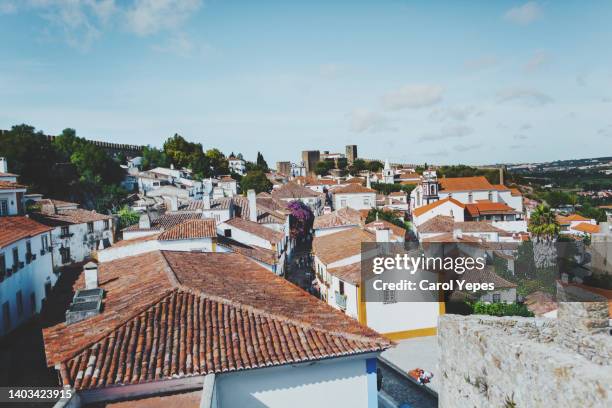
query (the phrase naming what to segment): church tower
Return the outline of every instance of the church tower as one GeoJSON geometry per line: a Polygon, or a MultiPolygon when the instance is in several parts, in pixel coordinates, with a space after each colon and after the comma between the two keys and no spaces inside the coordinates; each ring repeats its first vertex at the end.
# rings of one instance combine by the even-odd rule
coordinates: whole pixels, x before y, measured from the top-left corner
{"type": "Polygon", "coordinates": [[[437,175],[435,170],[428,170],[423,172],[422,179],[423,205],[425,205],[436,201],[439,199],[438,192],[439,187],[437,179],[437,175]]]}
{"type": "Polygon", "coordinates": [[[385,162],[383,170],[383,183],[388,184],[393,184],[394,182],[394,173],[390,166],[388,159],[385,162]]]}

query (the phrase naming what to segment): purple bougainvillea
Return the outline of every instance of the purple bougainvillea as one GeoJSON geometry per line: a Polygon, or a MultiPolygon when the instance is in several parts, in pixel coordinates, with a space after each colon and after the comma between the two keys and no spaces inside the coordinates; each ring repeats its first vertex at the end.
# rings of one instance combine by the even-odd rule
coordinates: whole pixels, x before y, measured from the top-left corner
{"type": "Polygon", "coordinates": [[[308,234],[312,227],[314,219],[314,215],[310,208],[302,202],[298,200],[295,200],[290,202],[287,206],[290,212],[290,230],[292,238],[302,237],[308,234]]]}

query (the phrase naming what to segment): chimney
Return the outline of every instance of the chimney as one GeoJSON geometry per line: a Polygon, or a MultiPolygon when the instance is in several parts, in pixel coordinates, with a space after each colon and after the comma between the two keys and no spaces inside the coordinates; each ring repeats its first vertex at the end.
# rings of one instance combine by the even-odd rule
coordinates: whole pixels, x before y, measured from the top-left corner
{"type": "Polygon", "coordinates": [[[499,173],[499,183],[500,185],[504,185],[504,167],[502,166],[500,166],[499,173]]]}
{"type": "Polygon", "coordinates": [[[376,242],[379,243],[386,243],[390,242],[390,229],[386,228],[382,228],[380,229],[376,229],[376,242]]]}
{"type": "Polygon", "coordinates": [[[170,169],[173,170],[174,170],[174,165],[172,164],[170,164],[170,169]]]}
{"type": "Polygon", "coordinates": [[[203,203],[203,209],[207,209],[207,210],[211,208],[211,201],[210,196],[209,194],[205,192],[203,195],[202,199],[203,203]]]}
{"type": "Polygon", "coordinates": [[[459,228],[454,228],[453,231],[453,239],[462,239],[462,230],[459,228]]]}
{"type": "Polygon", "coordinates": [[[84,267],[85,289],[94,289],[98,287],[98,265],[92,262],[88,262],[84,267]]]}
{"type": "Polygon", "coordinates": [[[169,197],[170,205],[170,210],[173,211],[178,211],[178,197],[176,196],[171,196],[169,197]]]}
{"type": "Polygon", "coordinates": [[[6,158],[2,157],[0,157],[0,173],[8,173],[8,164],[6,158]]]}
{"type": "Polygon", "coordinates": [[[257,222],[257,210],[256,195],[255,190],[251,189],[247,191],[248,202],[249,206],[249,217],[250,221],[257,222]]]}
{"type": "Polygon", "coordinates": [[[366,186],[367,188],[371,188],[370,174],[369,170],[366,177],[366,186]]]}
{"type": "Polygon", "coordinates": [[[151,222],[150,217],[148,211],[140,215],[139,222],[139,228],[142,229],[150,229],[151,227],[151,222]]]}

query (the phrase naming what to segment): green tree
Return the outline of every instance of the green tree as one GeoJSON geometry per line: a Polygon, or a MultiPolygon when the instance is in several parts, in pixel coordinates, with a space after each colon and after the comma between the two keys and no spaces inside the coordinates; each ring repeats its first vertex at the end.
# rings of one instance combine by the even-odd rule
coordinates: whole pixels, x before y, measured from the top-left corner
{"type": "Polygon", "coordinates": [[[144,146],[143,153],[142,170],[149,170],[153,168],[160,167],[169,167],[170,162],[164,151],[155,147],[149,146],[144,146]]]}
{"type": "Polygon", "coordinates": [[[550,240],[558,237],[560,229],[560,227],[555,215],[552,211],[550,207],[540,204],[536,208],[531,215],[528,228],[531,233],[539,239],[543,239],[550,240]]]}
{"type": "Polygon", "coordinates": [[[316,163],[314,171],[317,175],[323,176],[328,174],[330,170],[334,168],[335,164],[333,160],[324,160],[316,163]]]}
{"type": "Polygon", "coordinates": [[[242,192],[245,193],[250,189],[254,189],[256,193],[265,192],[269,192],[272,188],[272,183],[268,179],[263,171],[259,170],[254,170],[247,173],[242,179],[240,185],[242,192]]]}
{"type": "Polygon", "coordinates": [[[343,157],[337,159],[337,168],[341,170],[345,170],[346,169],[348,165],[348,161],[347,158],[343,157]]]}
{"type": "Polygon", "coordinates": [[[384,164],[382,162],[374,160],[367,163],[367,169],[371,171],[372,172],[377,172],[384,168],[384,164]]]}
{"type": "Polygon", "coordinates": [[[140,214],[129,207],[129,206],[125,205],[118,211],[119,221],[119,230],[135,224],[139,222],[140,214]]]}
{"type": "Polygon", "coordinates": [[[205,155],[207,158],[213,173],[215,176],[223,174],[230,174],[228,161],[223,153],[218,149],[214,148],[206,151],[205,155]]]}
{"type": "Polygon", "coordinates": [[[268,172],[269,170],[268,165],[263,156],[260,152],[258,152],[257,157],[256,163],[260,170],[264,172],[268,172]]]}
{"type": "Polygon", "coordinates": [[[367,169],[367,166],[365,161],[361,159],[357,159],[353,161],[353,162],[348,168],[349,173],[354,176],[367,169]]]}
{"type": "Polygon", "coordinates": [[[166,155],[174,165],[180,168],[184,167],[191,169],[197,178],[208,177],[212,175],[212,169],[210,163],[210,159],[206,156],[200,143],[189,142],[178,133],[164,142],[163,150],[166,155]]]}

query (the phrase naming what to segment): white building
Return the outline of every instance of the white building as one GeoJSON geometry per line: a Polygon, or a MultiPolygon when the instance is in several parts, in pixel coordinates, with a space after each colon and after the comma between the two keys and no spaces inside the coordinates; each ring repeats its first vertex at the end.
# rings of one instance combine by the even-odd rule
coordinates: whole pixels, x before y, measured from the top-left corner
{"type": "Polygon", "coordinates": [[[431,202],[431,203],[417,208],[412,211],[412,220],[415,227],[417,227],[427,221],[439,215],[451,217],[457,222],[464,222],[464,217],[465,205],[453,198],[447,198],[440,200],[431,202]]]}
{"type": "Polygon", "coordinates": [[[308,206],[315,215],[321,214],[325,201],[325,194],[317,192],[293,182],[290,182],[274,190],[271,193],[272,198],[289,203],[293,201],[300,201],[308,206]]]}
{"type": "Polygon", "coordinates": [[[23,197],[26,191],[26,187],[17,183],[17,174],[8,173],[8,166],[5,158],[0,157],[0,216],[13,215],[23,213],[23,197]]]}
{"type": "Polygon", "coordinates": [[[431,203],[435,201],[447,198],[452,198],[464,204],[474,204],[480,202],[502,203],[512,208],[516,213],[518,218],[522,218],[523,210],[522,196],[519,190],[501,185],[493,185],[484,176],[470,177],[446,178],[438,179],[435,171],[424,171],[422,181],[411,193],[410,204],[411,211],[431,203]]]}
{"type": "MultiPolygon", "coordinates": [[[[261,407],[279,408],[324,406],[367,408],[377,406],[376,356],[391,345],[387,339],[334,309],[240,254],[163,251],[154,252],[100,263],[94,272],[104,294],[101,308],[85,319],[71,324],[61,323],[43,330],[47,363],[58,370],[59,384],[73,389],[77,396],[72,406],[136,399],[146,407],[155,401],[174,406],[203,406],[212,408],[261,407]],[[115,362],[107,366],[105,357],[115,362]],[[124,369],[135,368],[129,375],[124,369]]],[[[85,282],[81,276],[74,285],[75,290],[82,288],[85,282]]]]}
{"type": "Polygon", "coordinates": [[[363,224],[359,211],[356,210],[350,207],[346,207],[334,211],[328,214],[320,215],[315,218],[313,224],[314,236],[316,237],[330,234],[359,226],[363,224]]]}
{"type": "Polygon", "coordinates": [[[386,184],[393,184],[394,182],[394,171],[391,167],[388,160],[385,160],[384,169],[383,167],[382,174],[382,182],[386,184]]]}
{"type": "Polygon", "coordinates": [[[53,265],[55,269],[74,263],[82,262],[89,259],[94,251],[111,246],[114,240],[113,225],[113,217],[92,211],[77,208],[65,209],[58,209],[53,200],[41,200],[42,204],[39,212],[32,213],[31,217],[40,223],[52,228],[51,235],[51,243],[53,254],[53,265]]]}
{"type": "Polygon", "coordinates": [[[368,210],[376,207],[376,191],[372,189],[356,183],[352,183],[346,186],[332,189],[334,210],[349,207],[358,210],[368,210]]]}
{"type": "Polygon", "coordinates": [[[391,242],[391,231],[387,229],[375,229],[375,233],[356,228],[314,238],[313,243],[314,262],[317,286],[322,299],[333,307],[393,340],[432,335],[436,334],[438,316],[445,311],[443,302],[397,302],[395,292],[389,292],[386,302],[371,302],[362,300],[361,252],[363,242],[391,242]]]}
{"type": "Polygon", "coordinates": [[[245,175],[246,173],[246,162],[243,160],[234,156],[230,156],[228,159],[228,166],[231,171],[240,175],[245,175]]]}
{"type": "Polygon", "coordinates": [[[57,279],[53,272],[52,255],[50,250],[51,234],[51,228],[41,224],[25,216],[14,215],[12,216],[0,216],[0,303],[2,319],[0,330],[0,337],[10,332],[36,314],[40,312],[43,300],[48,296],[57,279]]]}

